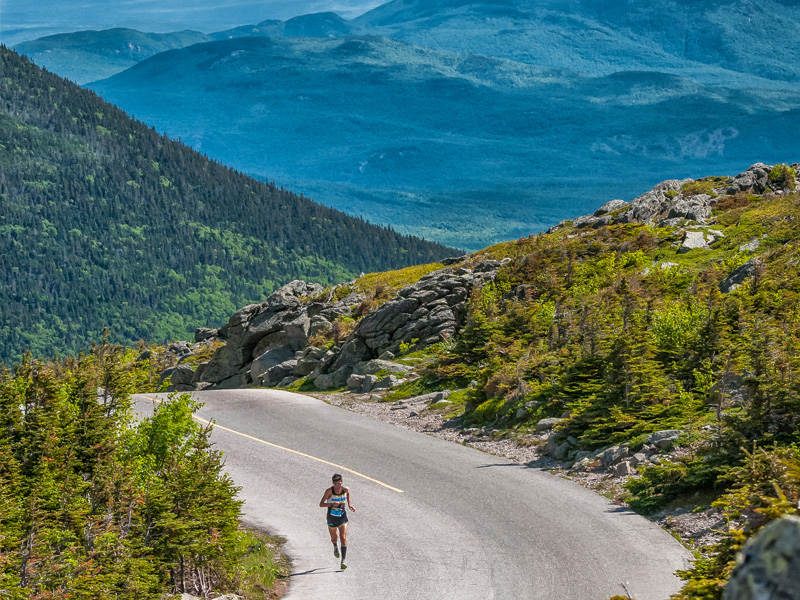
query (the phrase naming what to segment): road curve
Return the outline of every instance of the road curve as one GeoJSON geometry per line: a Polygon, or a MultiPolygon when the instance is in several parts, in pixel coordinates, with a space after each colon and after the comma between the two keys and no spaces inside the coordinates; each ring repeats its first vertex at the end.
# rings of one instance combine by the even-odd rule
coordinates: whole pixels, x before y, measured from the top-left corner
{"type": "MultiPolygon", "coordinates": [[[[336,598],[351,600],[465,600],[604,600],[617,593],[641,600],[664,600],[681,586],[673,571],[688,567],[689,553],[667,533],[648,521],[571,482],[533,468],[333,407],[310,397],[274,390],[232,390],[194,393],[205,404],[196,416],[217,422],[213,439],[225,455],[227,470],[241,487],[246,521],[288,538],[286,549],[294,564],[288,600],[336,598]],[[348,570],[340,573],[327,533],[325,510],[317,506],[334,470],[342,472],[357,513],[349,513],[348,570]]],[[[153,401],[139,395],[136,408],[146,412],[153,401]]]]}

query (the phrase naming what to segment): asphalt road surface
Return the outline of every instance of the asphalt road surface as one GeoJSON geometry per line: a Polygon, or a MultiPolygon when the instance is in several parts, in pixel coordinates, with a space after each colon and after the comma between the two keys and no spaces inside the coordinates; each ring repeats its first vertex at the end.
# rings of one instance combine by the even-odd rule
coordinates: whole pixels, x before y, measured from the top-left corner
{"type": "MultiPolygon", "coordinates": [[[[350,600],[529,600],[604,600],[616,594],[643,600],[664,600],[681,586],[673,571],[688,567],[690,555],[677,541],[654,524],[569,481],[523,465],[343,410],[306,396],[273,390],[234,390],[195,393],[204,406],[196,416],[216,422],[213,439],[225,455],[227,469],[241,489],[246,522],[285,537],[293,568],[287,600],[345,599],[350,600]],[[339,571],[326,528],[325,511],[318,504],[334,472],[342,473],[356,512],[349,512],[347,571],[339,571]]],[[[153,401],[138,396],[137,407],[146,412],[153,401]]]]}

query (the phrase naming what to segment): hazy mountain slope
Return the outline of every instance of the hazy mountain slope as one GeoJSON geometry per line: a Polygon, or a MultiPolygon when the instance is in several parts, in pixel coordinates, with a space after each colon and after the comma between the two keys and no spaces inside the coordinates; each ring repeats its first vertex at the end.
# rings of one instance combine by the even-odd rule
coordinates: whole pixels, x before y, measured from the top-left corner
{"type": "Polygon", "coordinates": [[[134,0],[123,2],[109,2],[105,0],[83,0],[78,3],[71,0],[4,0],[2,8],[2,19],[0,23],[0,39],[6,46],[52,34],[79,30],[127,27],[141,30],[162,32],[189,29],[211,32],[269,19],[281,20],[316,12],[334,12],[347,18],[352,18],[380,4],[380,0],[173,0],[167,3],[160,0],[134,0]]]}
{"type": "Polygon", "coordinates": [[[787,111],[799,103],[793,92],[747,92],[707,86],[672,75],[634,72],[598,78],[498,59],[432,51],[380,38],[353,38],[330,40],[244,38],[197,45],[155,56],[110,79],[92,84],[92,88],[154,126],[239,169],[285,182],[327,204],[461,247],[478,248],[491,242],[525,235],[590,209],[615,195],[632,196],[637,190],[678,173],[736,172],[751,162],[754,154],[779,162],[794,148],[799,122],[787,111]]]}
{"type": "Polygon", "coordinates": [[[214,39],[226,39],[251,36],[300,37],[340,37],[362,33],[361,29],[333,12],[323,12],[304,15],[283,21],[277,20],[267,20],[255,25],[244,25],[239,27],[210,34],[214,39]]]}
{"type": "Polygon", "coordinates": [[[255,25],[246,25],[209,34],[192,31],[187,31],[156,34],[121,28],[98,31],[80,31],[49,36],[15,45],[14,50],[25,55],[35,63],[61,76],[82,84],[110,77],[157,53],[184,47],[203,42],[253,36],[298,37],[340,37],[362,33],[360,28],[332,12],[324,12],[299,16],[285,21],[267,20],[255,25]]]}
{"type": "Polygon", "coordinates": [[[330,283],[356,274],[438,259],[458,251],[379,228],[230,170],[163,136],[72,83],[45,72],[3,48],[0,88],[0,257],[0,362],[16,357],[26,348],[37,354],[79,350],[100,339],[103,328],[108,327],[112,340],[187,338],[196,327],[218,321],[238,306],[261,299],[278,286],[298,277],[330,283]]]}
{"type": "Polygon", "coordinates": [[[639,69],[678,72],[710,82],[745,82],[735,74],[795,82],[799,80],[800,48],[792,42],[800,35],[800,5],[786,0],[768,0],[756,3],[749,0],[656,0],[644,3],[633,0],[492,0],[393,0],[355,19],[354,23],[377,33],[426,47],[498,56],[539,65],[571,69],[596,74],[639,69]]]}
{"type": "Polygon", "coordinates": [[[144,59],[164,51],[213,40],[211,36],[195,31],[187,31],[159,34],[142,32],[130,29],[117,28],[103,31],[80,31],[72,33],[49,36],[15,45],[14,50],[25,55],[36,64],[80,84],[111,76],[134,65],[144,59]]]}

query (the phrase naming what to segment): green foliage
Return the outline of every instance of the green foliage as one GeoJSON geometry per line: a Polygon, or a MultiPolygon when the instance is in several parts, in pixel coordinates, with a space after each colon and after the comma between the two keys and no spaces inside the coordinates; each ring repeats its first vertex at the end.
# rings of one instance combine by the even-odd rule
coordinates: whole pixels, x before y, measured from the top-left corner
{"type": "Polygon", "coordinates": [[[768,176],[768,181],[771,188],[778,189],[794,189],[796,185],[796,174],[793,168],[785,164],[776,164],[771,170],[768,176]]]}
{"type": "Polygon", "coordinates": [[[130,410],[130,395],[144,380],[142,366],[133,361],[137,353],[103,344],[94,348],[93,353],[46,364],[26,357],[14,370],[0,373],[0,589],[16,598],[83,598],[156,599],[170,591],[189,592],[207,597],[211,591],[236,591],[244,581],[268,581],[277,574],[277,565],[258,571],[242,557],[268,555],[263,547],[253,554],[253,539],[239,530],[240,501],[236,499],[237,488],[223,471],[221,453],[213,449],[209,439],[211,427],[200,425],[191,417],[196,405],[188,395],[175,396],[155,406],[153,417],[135,421],[130,410]]]}
{"type": "Polygon", "coordinates": [[[108,328],[111,341],[189,339],[197,326],[217,326],[239,307],[259,300],[293,278],[332,284],[362,273],[434,261],[457,251],[364,222],[269,184],[253,180],[161,135],[85,90],[42,70],[4,47],[0,55],[0,139],[0,287],[3,318],[0,324],[0,363],[18,360],[26,348],[36,356],[78,352],[108,328]]]}
{"type": "Polygon", "coordinates": [[[688,196],[706,194],[715,199],[718,195],[714,188],[724,187],[727,180],[725,177],[707,177],[684,184],[681,189],[681,194],[688,196]]]}
{"type": "Polygon", "coordinates": [[[678,600],[721,600],[725,583],[735,565],[736,554],[743,546],[749,536],[753,535],[770,522],[787,514],[800,515],[798,504],[800,497],[800,452],[796,446],[768,449],[754,447],[751,451],[742,450],[742,460],[738,465],[727,468],[724,476],[732,485],[732,489],[713,504],[722,510],[728,522],[728,529],[721,541],[708,550],[705,556],[696,561],[690,569],[677,572],[686,582],[681,592],[672,597],[678,600]]]}

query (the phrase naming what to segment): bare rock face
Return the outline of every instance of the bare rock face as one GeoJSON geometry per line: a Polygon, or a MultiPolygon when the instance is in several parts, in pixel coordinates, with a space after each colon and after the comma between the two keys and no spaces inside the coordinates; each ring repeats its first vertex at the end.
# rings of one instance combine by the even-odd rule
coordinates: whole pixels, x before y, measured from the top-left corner
{"type": "Polygon", "coordinates": [[[757,258],[753,258],[731,272],[719,285],[720,291],[727,293],[736,289],[749,278],[752,278],[763,264],[761,260],[757,258]]]}
{"type": "Polygon", "coordinates": [[[659,217],[667,215],[675,203],[668,193],[678,193],[685,184],[694,181],[691,179],[683,180],[669,180],[659,183],[650,191],[634,199],[627,210],[618,217],[617,221],[623,223],[637,222],[651,224],[659,217]]]}
{"type": "Polygon", "coordinates": [[[307,346],[311,320],[303,310],[305,298],[321,292],[322,286],[295,280],[282,287],[268,297],[264,302],[247,306],[236,312],[219,331],[219,336],[227,342],[225,346],[218,349],[203,371],[203,381],[222,387],[236,387],[253,382],[255,377],[250,372],[251,363],[257,358],[255,378],[261,377],[271,368],[292,358],[294,351],[307,346]]]}
{"type": "Polygon", "coordinates": [[[744,172],[734,177],[733,181],[728,187],[726,191],[728,194],[732,194],[749,191],[758,194],[763,193],[767,187],[769,174],[773,166],[762,163],[756,163],[749,168],[744,172]]]}
{"type": "Polygon", "coordinates": [[[195,373],[193,369],[187,365],[180,365],[165,369],[160,375],[158,387],[168,378],[170,378],[170,384],[166,391],[190,391],[196,389],[193,382],[195,373]]]}
{"type": "Polygon", "coordinates": [[[793,516],[787,516],[771,523],[747,542],[737,559],[737,564],[724,591],[723,600],[800,600],[800,523],[800,518],[793,516]]]}
{"type": "Polygon", "coordinates": [[[332,322],[339,317],[352,315],[354,308],[365,296],[351,293],[345,299],[335,300],[332,292],[328,302],[319,300],[320,286],[296,280],[279,289],[260,304],[250,305],[236,312],[216,334],[227,342],[194,376],[194,384],[206,387],[238,387],[250,384],[277,385],[290,377],[305,377],[321,390],[344,387],[357,367],[367,369],[356,374],[366,376],[361,386],[369,388],[379,382],[369,379],[373,373],[380,371],[404,372],[408,367],[376,359],[381,356],[395,356],[402,346],[424,347],[455,335],[466,318],[470,290],[493,280],[497,271],[508,259],[502,261],[489,260],[476,264],[473,270],[452,266],[427,274],[418,282],[399,291],[396,297],[365,316],[343,342],[327,351],[309,347],[309,338],[332,327],[332,322]]]}

